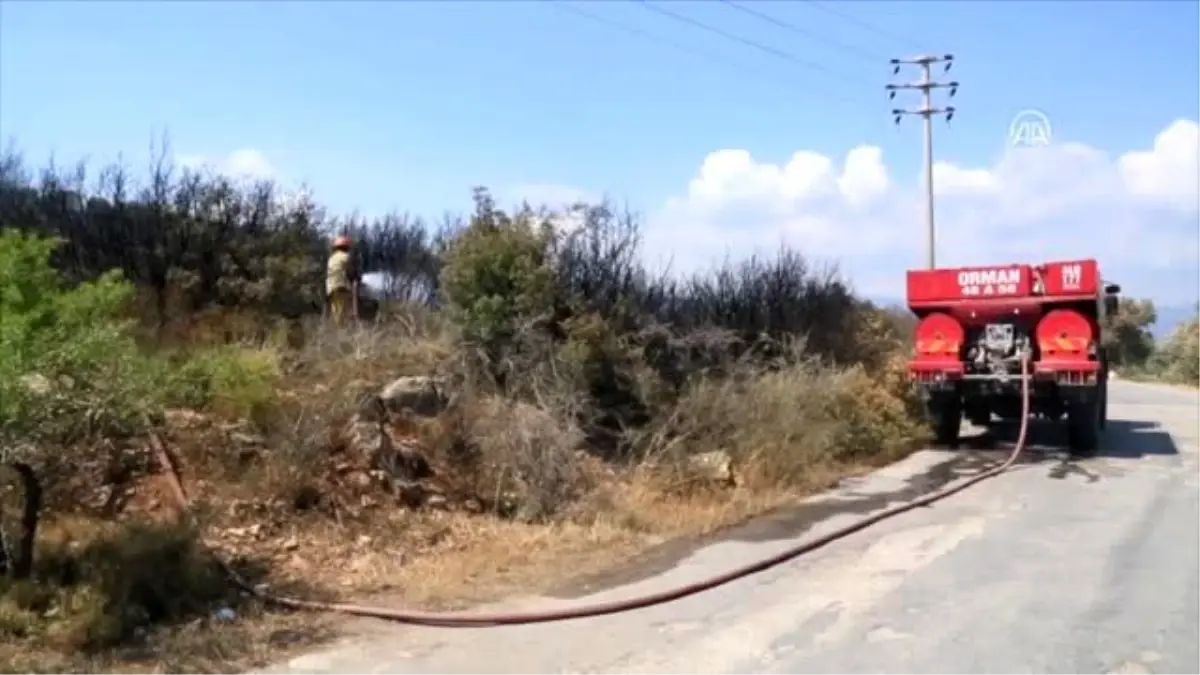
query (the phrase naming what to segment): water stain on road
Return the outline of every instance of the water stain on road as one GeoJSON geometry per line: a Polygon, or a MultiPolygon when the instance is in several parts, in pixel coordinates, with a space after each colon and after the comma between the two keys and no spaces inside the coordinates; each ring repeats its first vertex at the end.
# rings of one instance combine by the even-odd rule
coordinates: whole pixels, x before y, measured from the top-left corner
{"type": "Polygon", "coordinates": [[[1076,462],[1060,461],[1050,468],[1049,477],[1054,479],[1061,480],[1065,479],[1069,476],[1082,476],[1088,484],[1098,482],[1101,478],[1099,474],[1088,470],[1086,467],[1076,462]]]}
{"type": "MultiPolygon", "coordinates": [[[[759,542],[777,541],[797,538],[819,523],[837,516],[864,516],[893,505],[913,500],[957,480],[992,468],[1006,459],[1009,451],[981,444],[979,449],[965,450],[956,456],[906,480],[903,487],[888,492],[859,493],[844,490],[841,495],[786,507],[739,525],[731,526],[702,537],[671,540],[655,546],[617,567],[576,578],[546,594],[552,598],[571,599],[638,582],[666,573],[697,551],[713,544],[726,541],[759,542]]],[[[1044,457],[1043,453],[1032,452],[1019,463],[1024,464],[1039,463],[1044,457]]]]}
{"type": "MultiPolygon", "coordinates": [[[[666,573],[697,551],[713,544],[726,541],[757,542],[777,541],[797,538],[822,521],[839,516],[862,516],[923,496],[952,482],[991,469],[1006,460],[1014,447],[1017,435],[1017,426],[998,424],[986,430],[975,428],[976,434],[964,437],[953,451],[957,453],[953,458],[932,467],[926,472],[909,477],[900,489],[883,492],[857,493],[844,487],[837,497],[823,498],[780,509],[742,524],[731,526],[702,537],[675,539],[656,545],[618,567],[574,579],[548,593],[550,597],[571,599],[638,582],[666,573]]],[[[1030,424],[1024,453],[1017,461],[1017,468],[1051,464],[1047,477],[1059,480],[1079,475],[1089,484],[1099,482],[1104,472],[1093,471],[1084,464],[1067,458],[1057,436],[1062,434],[1058,425],[1034,421],[1030,424]]]]}

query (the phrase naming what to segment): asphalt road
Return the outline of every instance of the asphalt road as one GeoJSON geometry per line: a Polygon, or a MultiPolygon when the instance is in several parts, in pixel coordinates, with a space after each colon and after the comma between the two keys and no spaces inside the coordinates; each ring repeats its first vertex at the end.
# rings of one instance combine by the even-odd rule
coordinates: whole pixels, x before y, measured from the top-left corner
{"type": "MultiPolygon", "coordinates": [[[[674,673],[984,672],[1031,673],[1200,673],[1200,465],[1197,460],[1200,398],[1192,391],[1123,382],[1112,383],[1109,428],[1098,456],[1078,463],[1066,462],[1058,452],[1055,430],[1035,426],[1030,459],[1015,470],[927,508],[879,524],[810,555],[748,579],[663,606],[621,615],[556,624],[478,629],[413,628],[364,622],[354,638],[282,665],[270,672],[345,673],[611,672],[674,673]]],[[[703,576],[767,554],[999,458],[982,443],[956,451],[927,451],[820,498],[806,509],[774,517],[692,551],[664,551],[642,569],[596,583],[618,584],[585,596],[578,592],[504,603],[508,609],[575,603],[634,594],[703,576]]]]}

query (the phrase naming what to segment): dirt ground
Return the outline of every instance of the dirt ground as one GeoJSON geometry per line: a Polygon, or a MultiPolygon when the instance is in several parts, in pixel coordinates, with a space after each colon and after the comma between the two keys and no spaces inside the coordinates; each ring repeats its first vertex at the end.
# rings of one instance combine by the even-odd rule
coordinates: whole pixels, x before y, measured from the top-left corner
{"type": "MultiPolygon", "coordinates": [[[[256,580],[283,594],[424,609],[460,609],[517,594],[555,592],[620,567],[664,542],[710,534],[795,501],[808,491],[701,490],[687,495],[664,495],[659,486],[633,479],[596,492],[569,517],[551,524],[527,524],[458,512],[396,510],[364,521],[339,524],[317,515],[278,522],[261,514],[235,526],[226,519],[210,527],[203,538],[222,559],[236,563],[254,559],[270,571],[256,580]]],[[[52,639],[22,640],[0,646],[0,672],[241,672],[273,662],[342,634],[348,625],[343,617],[264,606],[243,595],[227,607],[215,605],[209,615],[147,631],[120,647],[88,653],[66,651],[52,639]]],[[[150,480],[131,501],[159,505],[158,513],[169,510],[160,484],[150,480]]],[[[866,467],[844,467],[814,480],[813,491],[866,467]]],[[[69,527],[47,526],[47,536],[52,540],[73,529],[76,535],[87,523],[75,522],[69,527]]]]}

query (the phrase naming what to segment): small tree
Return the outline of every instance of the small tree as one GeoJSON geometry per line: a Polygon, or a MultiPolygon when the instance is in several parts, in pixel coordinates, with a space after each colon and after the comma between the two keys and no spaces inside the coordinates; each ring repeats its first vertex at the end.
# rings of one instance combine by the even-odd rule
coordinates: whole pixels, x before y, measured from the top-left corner
{"type": "Polygon", "coordinates": [[[439,284],[445,304],[461,328],[464,339],[483,349],[489,360],[497,365],[522,330],[552,318],[555,302],[555,278],[552,263],[547,255],[552,231],[546,223],[537,223],[533,213],[526,209],[511,217],[497,208],[488,192],[482,188],[475,190],[475,212],[467,228],[452,241],[445,253],[439,284]]]}
{"type": "Polygon", "coordinates": [[[1146,366],[1154,350],[1154,339],[1150,329],[1157,319],[1156,311],[1153,302],[1148,299],[1121,298],[1117,312],[1107,316],[1104,337],[1104,343],[1112,365],[1138,368],[1146,366]]]}
{"type": "Polygon", "coordinates": [[[1200,383],[1200,317],[1194,316],[1189,320],[1184,322],[1175,327],[1155,355],[1155,364],[1164,379],[1176,382],[1194,384],[1200,383]]]}
{"type": "Polygon", "coordinates": [[[43,482],[73,471],[85,458],[70,450],[92,447],[87,441],[132,435],[156,412],[161,394],[153,362],[141,356],[125,322],[119,318],[134,290],[116,271],[73,287],[67,287],[49,261],[59,242],[6,229],[0,231],[0,465],[15,468],[24,486],[26,505],[21,534],[14,538],[0,527],[0,567],[19,577],[28,574],[43,482]]]}

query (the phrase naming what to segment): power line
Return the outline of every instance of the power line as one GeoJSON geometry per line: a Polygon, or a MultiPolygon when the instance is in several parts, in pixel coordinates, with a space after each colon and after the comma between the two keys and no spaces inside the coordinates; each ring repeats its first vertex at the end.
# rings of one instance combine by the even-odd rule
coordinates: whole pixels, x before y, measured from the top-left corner
{"type": "Polygon", "coordinates": [[[857,25],[878,35],[896,41],[905,43],[914,48],[920,49],[923,47],[912,40],[893,32],[887,30],[852,15],[841,12],[814,0],[802,0],[814,7],[834,16],[840,17],[844,20],[857,25]]]}
{"type": "Polygon", "coordinates": [[[924,143],[924,168],[926,195],[927,263],[929,269],[935,269],[935,235],[933,169],[933,142],[932,117],[936,115],[944,115],[948,124],[957,110],[952,106],[937,108],[933,106],[932,97],[933,90],[941,88],[949,89],[950,98],[955,95],[959,86],[958,81],[936,82],[932,80],[932,65],[936,63],[945,63],[945,71],[949,71],[954,61],[952,53],[940,56],[927,55],[906,59],[891,59],[894,69],[893,75],[899,74],[902,65],[916,65],[921,69],[922,79],[914,83],[892,84],[885,85],[890,97],[894,99],[898,90],[917,90],[922,93],[923,105],[918,109],[892,109],[897,126],[905,115],[916,115],[923,118],[924,143]]]}
{"type": "Polygon", "coordinates": [[[886,57],[857,46],[841,42],[815,32],[807,30],[772,16],[730,0],[717,0],[732,8],[765,21],[779,27],[824,43],[852,54],[877,62],[882,62],[886,57]]]}
{"type": "MultiPolygon", "coordinates": [[[[785,81],[792,87],[801,88],[809,92],[820,90],[822,94],[847,104],[862,107],[864,102],[850,99],[835,92],[817,87],[811,83],[787,78],[777,78],[769,72],[755,69],[735,61],[729,60],[689,45],[668,39],[648,31],[597,15],[560,0],[550,0],[552,5],[589,19],[632,34],[669,46],[686,53],[722,63],[752,74],[785,81]]],[[[793,55],[730,33],[668,10],[648,4],[645,0],[630,0],[639,3],[645,8],[676,20],[698,27],[739,43],[806,66],[830,72],[819,64],[807,62],[793,55]]]]}
{"type": "Polygon", "coordinates": [[[675,49],[687,54],[703,58],[761,77],[765,77],[796,86],[803,83],[785,78],[780,78],[769,72],[756,69],[746,65],[717,55],[681,42],[675,41],[648,31],[586,11],[576,6],[560,0],[550,0],[551,5],[616,29],[675,49]]]}
{"type": "Polygon", "coordinates": [[[650,3],[645,0],[632,0],[649,10],[739,43],[759,50],[763,52],[789,61],[813,70],[819,71],[834,77],[840,77],[834,72],[820,64],[800,58],[790,53],[723,30],[689,17],[650,3]]]}

